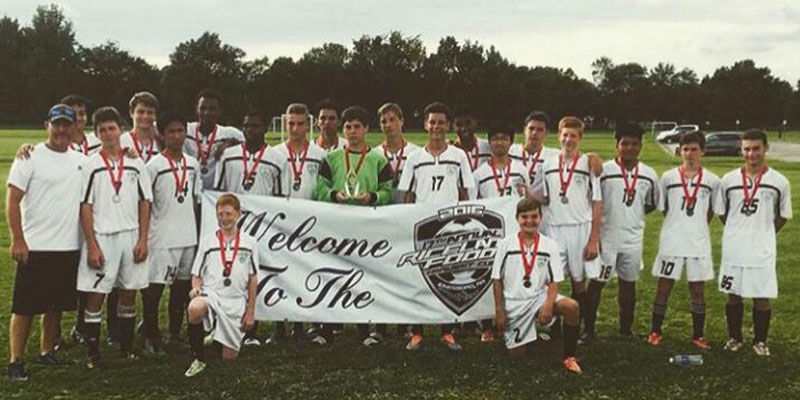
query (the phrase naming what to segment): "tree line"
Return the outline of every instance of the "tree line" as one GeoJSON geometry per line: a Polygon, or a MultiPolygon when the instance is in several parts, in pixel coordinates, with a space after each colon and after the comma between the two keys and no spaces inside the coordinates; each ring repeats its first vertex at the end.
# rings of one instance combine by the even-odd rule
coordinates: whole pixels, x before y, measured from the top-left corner
{"type": "Polygon", "coordinates": [[[507,60],[493,47],[448,36],[440,40],[435,52],[428,52],[418,36],[409,36],[397,31],[354,39],[350,46],[330,42],[310,49],[297,60],[288,57],[245,59],[245,50],[222,42],[218,34],[211,32],[178,44],[169,56],[170,63],[161,69],[119,47],[114,41],[87,48],[76,41],[73,25],[58,5],[39,6],[27,27],[6,16],[0,19],[0,125],[41,123],[44,110],[67,93],[79,93],[90,99],[93,105],[113,105],[124,111],[133,92],[147,89],[158,96],[162,107],[192,115],[197,91],[211,86],[223,94],[227,121],[237,121],[249,107],[278,116],[289,102],[313,103],[328,96],[343,105],[358,104],[373,110],[386,101],[398,102],[405,109],[407,126],[418,127],[420,110],[431,101],[470,106],[482,120],[520,121],[531,109],[544,110],[553,117],[571,114],[586,118],[593,126],[604,127],[620,120],[690,122],[716,128],[745,127],[777,128],[787,121],[791,129],[800,126],[800,80],[795,86],[773,75],[769,69],[746,59],[717,69],[714,73],[701,78],[691,69],[678,70],[674,65],[663,61],[650,68],[637,63],[616,63],[605,56],[592,63],[592,81],[578,77],[572,69],[517,65],[507,60]]]}

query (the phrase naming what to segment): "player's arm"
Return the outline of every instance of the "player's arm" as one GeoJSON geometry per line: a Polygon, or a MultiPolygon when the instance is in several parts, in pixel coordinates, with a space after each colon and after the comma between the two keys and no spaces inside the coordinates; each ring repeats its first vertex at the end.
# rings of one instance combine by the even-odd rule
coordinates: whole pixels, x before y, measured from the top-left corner
{"type": "Polygon", "coordinates": [[[597,177],[600,177],[603,171],[603,160],[597,154],[592,152],[593,153],[587,153],[589,168],[591,172],[597,177]]]}
{"type": "Polygon", "coordinates": [[[7,221],[12,241],[10,249],[11,257],[21,264],[26,264],[28,257],[28,247],[24,237],[22,226],[21,207],[21,202],[25,194],[25,192],[13,185],[9,184],[7,189],[6,212],[7,221]]]}
{"type": "Polygon", "coordinates": [[[198,275],[192,274],[191,283],[192,284],[192,288],[189,293],[189,297],[192,298],[196,297],[200,295],[202,290],[202,283],[203,283],[202,279],[198,275]]]}
{"type": "Polygon", "coordinates": [[[213,154],[215,160],[219,161],[222,155],[227,148],[238,145],[243,141],[237,138],[229,138],[219,141],[217,144],[213,154]]]}
{"type": "Polygon", "coordinates": [[[459,188],[459,201],[462,201],[469,200],[469,194],[467,189],[465,188],[459,188]]]}
{"type": "Polygon", "coordinates": [[[333,181],[332,170],[326,156],[326,158],[321,163],[318,173],[314,196],[317,201],[338,203],[342,203],[346,201],[345,195],[333,189],[333,181]]]}
{"type": "Polygon", "coordinates": [[[80,213],[80,218],[87,246],[87,256],[88,266],[93,269],[101,269],[105,262],[104,256],[96,240],[95,233],[93,227],[93,206],[90,204],[85,202],[81,204],[80,213]]]}
{"type": "Polygon", "coordinates": [[[598,256],[599,250],[599,240],[602,221],[602,201],[592,201],[592,217],[591,234],[584,252],[584,258],[587,260],[593,260],[598,256]]]}
{"type": "Polygon", "coordinates": [[[556,297],[558,293],[559,283],[557,282],[549,282],[547,288],[547,292],[545,302],[539,313],[538,319],[540,323],[545,324],[550,322],[553,316],[553,309],[555,302],[556,297]]]}
{"type": "Polygon", "coordinates": [[[775,233],[779,232],[788,220],[789,219],[784,218],[778,215],[775,219],[774,223],[775,227],[775,233]]]}
{"type": "Polygon", "coordinates": [[[374,194],[370,194],[370,204],[375,205],[385,205],[390,203],[393,197],[394,187],[394,182],[391,167],[388,162],[383,159],[385,161],[379,162],[379,166],[382,165],[378,174],[378,186],[376,191],[374,194]]]}
{"type": "Polygon", "coordinates": [[[253,326],[255,321],[254,314],[255,308],[256,286],[256,274],[250,274],[248,281],[248,293],[247,304],[245,312],[242,319],[242,330],[245,332],[250,330],[253,326]]]}
{"type": "Polygon", "coordinates": [[[495,325],[498,332],[504,332],[507,322],[507,318],[505,310],[504,300],[503,293],[504,287],[502,279],[493,279],[493,292],[495,308],[495,325]]]}
{"type": "Polygon", "coordinates": [[[25,143],[20,146],[17,150],[15,155],[15,159],[26,160],[30,158],[30,154],[34,151],[35,145],[30,143],[25,143]]]}
{"type": "Polygon", "coordinates": [[[150,216],[150,201],[141,198],[138,205],[139,235],[137,242],[134,248],[134,262],[141,262],[147,260],[148,248],[148,240],[150,216]]]}

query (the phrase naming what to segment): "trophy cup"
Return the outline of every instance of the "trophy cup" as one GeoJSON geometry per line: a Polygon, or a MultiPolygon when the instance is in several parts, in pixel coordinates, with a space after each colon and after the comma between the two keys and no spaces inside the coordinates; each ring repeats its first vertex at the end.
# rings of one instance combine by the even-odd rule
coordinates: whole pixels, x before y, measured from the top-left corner
{"type": "Polygon", "coordinates": [[[344,191],[345,189],[345,194],[348,199],[353,199],[359,196],[360,192],[360,183],[357,178],[356,174],[352,170],[348,174],[345,184],[344,191]]]}

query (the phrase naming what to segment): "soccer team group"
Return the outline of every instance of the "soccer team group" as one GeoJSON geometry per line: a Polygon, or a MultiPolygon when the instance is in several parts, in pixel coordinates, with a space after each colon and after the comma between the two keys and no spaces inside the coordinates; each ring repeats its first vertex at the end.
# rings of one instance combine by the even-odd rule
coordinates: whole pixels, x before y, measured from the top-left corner
{"type": "MultiPolygon", "coordinates": [[[[519,232],[500,241],[492,272],[495,319],[480,322],[481,342],[502,338],[511,358],[522,357],[542,326],[562,324],[565,370],[582,373],[575,356],[577,345],[595,341],[595,322],[603,288],[612,276],[618,276],[619,334],[632,339],[637,280],[641,269],[645,214],[657,209],[665,215],[652,273],[658,280],[648,344],[659,346],[671,289],[685,274],[691,298],[692,343],[703,351],[712,348],[705,336],[705,281],[714,280],[709,225],[715,215],[723,222],[722,255],[717,287],[729,297],[725,308],[729,337],[723,348],[732,352],[743,349],[743,298],[753,298],[753,351],[768,357],[767,338],[770,320],[770,299],[777,297],[776,234],[792,215],[789,180],[766,164],[767,136],[760,130],[745,131],[740,145],[744,164],[720,178],[702,166],[705,143],[703,133],[689,133],[680,138],[681,165],[660,177],[638,158],[643,144],[643,129],[635,123],[620,123],[615,128],[616,158],[605,162],[580,150],[584,124],[578,117],[562,117],[554,127],[546,114],[535,110],[524,119],[522,143],[514,144],[514,126],[502,123],[488,125],[487,140],[476,137],[477,117],[466,107],[452,111],[442,103],[429,104],[422,115],[429,141],[421,147],[407,141],[403,134],[404,115],[400,106],[390,102],[377,109],[377,120],[385,136],[381,145],[370,149],[365,140],[372,118],[365,109],[354,105],[341,111],[328,99],[313,107],[320,135],[310,140],[311,111],[301,103],[289,104],[285,113],[287,140],[270,147],[265,141],[268,120],[261,112],[246,112],[241,129],[218,124],[222,114],[222,97],[212,89],[197,95],[197,122],[188,122],[178,113],[158,112],[159,101],[149,92],[137,92],[128,103],[132,129],[123,133],[123,117],[112,107],[100,107],[92,114],[93,133],[85,133],[87,102],[81,96],[69,95],[47,112],[47,141],[21,147],[8,175],[6,204],[12,257],[17,263],[10,328],[9,379],[28,380],[22,357],[34,315],[42,314],[39,363],[54,366],[62,363],[54,354],[61,342],[61,312],[79,311],[71,339],[87,345],[89,368],[99,368],[102,309],[105,301],[109,342],[119,343],[123,358],[139,358],[133,344],[136,330],[144,337],[144,350],[152,354],[183,345],[180,336],[185,319],[193,361],[185,374],[192,377],[206,369],[205,344],[217,342],[224,360],[235,360],[243,344],[260,344],[254,319],[257,271],[260,257],[254,238],[237,230],[241,209],[237,194],[277,196],[354,205],[378,206],[393,203],[424,203],[439,206],[467,199],[519,196],[516,214],[519,232]],[[214,234],[199,236],[200,197],[204,189],[222,191],[215,207],[219,228],[214,234]],[[169,338],[163,339],[158,325],[160,299],[169,286],[169,338]],[[550,128],[557,129],[560,150],[543,146],[550,128]],[[571,279],[571,297],[557,293],[565,275],[571,279]],[[137,329],[135,299],[141,293],[143,316],[137,329]],[[446,138],[453,125],[458,137],[453,143],[446,138]]],[[[287,336],[285,323],[278,322],[266,343],[273,344],[292,338],[324,345],[335,338],[342,324],[313,324],[307,333],[299,322],[287,336]]],[[[359,342],[373,347],[389,336],[386,325],[370,326],[358,324],[359,342]]],[[[406,349],[415,350],[423,345],[423,326],[398,325],[396,334],[409,340],[406,349]]],[[[441,341],[451,350],[461,350],[452,324],[441,326],[441,341]]]]}

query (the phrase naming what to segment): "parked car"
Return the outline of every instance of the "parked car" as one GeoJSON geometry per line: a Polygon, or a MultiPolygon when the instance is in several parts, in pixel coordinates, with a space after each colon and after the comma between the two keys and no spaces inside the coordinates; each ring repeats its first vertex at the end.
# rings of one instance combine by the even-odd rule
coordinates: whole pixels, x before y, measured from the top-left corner
{"type": "Polygon", "coordinates": [[[662,131],[657,135],[656,140],[662,143],[674,143],[679,141],[681,136],[686,133],[695,131],[699,131],[699,126],[692,124],[686,124],[682,125],[678,125],[672,129],[666,131],[662,131]]]}
{"type": "Polygon", "coordinates": [[[738,156],[741,152],[741,138],[744,132],[737,131],[710,132],[706,137],[706,155],[727,155],[738,156]]]}

